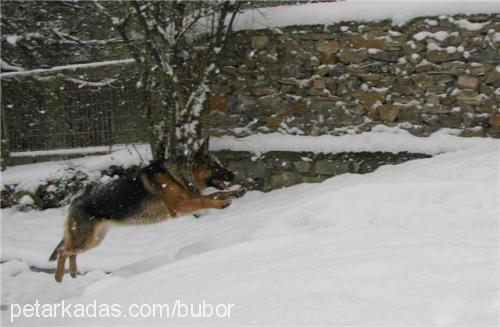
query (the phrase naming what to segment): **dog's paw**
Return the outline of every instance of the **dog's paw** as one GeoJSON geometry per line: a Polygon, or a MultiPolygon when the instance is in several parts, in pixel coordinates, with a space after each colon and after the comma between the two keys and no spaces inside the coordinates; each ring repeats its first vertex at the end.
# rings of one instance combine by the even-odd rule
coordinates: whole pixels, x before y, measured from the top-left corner
{"type": "Polygon", "coordinates": [[[207,197],[214,200],[224,200],[229,198],[230,194],[227,192],[217,192],[209,195],[207,197]]]}
{"type": "Polygon", "coordinates": [[[56,282],[61,283],[63,279],[63,275],[61,274],[56,273],[54,277],[56,282]]]}
{"type": "Polygon", "coordinates": [[[221,199],[216,201],[218,202],[217,208],[222,209],[227,208],[230,204],[231,206],[231,199],[227,198],[225,199],[221,199]]]}
{"type": "Polygon", "coordinates": [[[235,193],[233,195],[234,198],[240,198],[244,196],[246,194],[247,190],[244,188],[240,188],[239,190],[235,191],[235,193]]]}

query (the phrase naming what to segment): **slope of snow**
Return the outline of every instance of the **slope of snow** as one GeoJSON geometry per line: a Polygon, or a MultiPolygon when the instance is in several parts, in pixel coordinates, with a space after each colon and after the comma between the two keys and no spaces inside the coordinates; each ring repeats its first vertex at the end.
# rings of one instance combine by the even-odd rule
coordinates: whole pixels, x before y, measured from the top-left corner
{"type": "MultiPolygon", "coordinates": [[[[234,24],[235,30],[251,30],[282,27],[294,25],[311,25],[322,24],[326,25],[338,23],[344,21],[378,21],[389,19],[396,25],[404,25],[408,20],[418,17],[464,14],[491,13],[500,13],[500,6],[497,1],[469,1],[453,0],[437,1],[421,0],[399,1],[359,0],[349,0],[329,3],[313,3],[301,5],[263,8],[248,10],[237,16],[234,24]]],[[[464,28],[468,27],[460,25],[464,28]]]]}
{"type": "Polygon", "coordinates": [[[268,193],[251,192],[226,209],[209,211],[199,219],[186,217],[154,225],[113,229],[99,248],[79,256],[80,271],[89,273],[74,280],[67,276],[59,286],[48,273],[29,271],[28,265],[51,267],[46,259],[60,238],[65,209],[24,212],[2,210],[2,283],[3,325],[10,325],[10,303],[52,303],[64,300],[71,304],[119,304],[125,314],[129,304],[173,304],[176,300],[194,304],[203,302],[235,304],[230,318],[97,318],[15,319],[15,326],[44,325],[58,326],[75,325],[156,325],[175,324],[204,325],[274,325],[411,326],[497,326],[499,322],[499,154],[498,142],[392,166],[385,166],[370,174],[337,176],[320,184],[304,184],[268,193]]]}

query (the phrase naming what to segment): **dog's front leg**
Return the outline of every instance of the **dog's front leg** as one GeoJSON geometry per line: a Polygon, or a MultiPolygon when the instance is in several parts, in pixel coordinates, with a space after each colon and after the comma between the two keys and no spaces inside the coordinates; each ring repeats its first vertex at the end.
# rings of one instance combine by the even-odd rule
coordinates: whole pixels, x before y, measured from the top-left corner
{"type": "Polygon", "coordinates": [[[213,199],[218,199],[231,198],[231,197],[235,198],[239,198],[246,194],[246,190],[245,188],[241,188],[237,190],[225,191],[212,193],[208,195],[207,196],[213,199]]]}
{"type": "Polygon", "coordinates": [[[180,215],[195,212],[204,209],[214,208],[217,209],[223,209],[231,204],[231,199],[227,198],[214,199],[208,196],[199,197],[187,199],[180,199],[172,202],[173,209],[177,215],[180,215]]]}

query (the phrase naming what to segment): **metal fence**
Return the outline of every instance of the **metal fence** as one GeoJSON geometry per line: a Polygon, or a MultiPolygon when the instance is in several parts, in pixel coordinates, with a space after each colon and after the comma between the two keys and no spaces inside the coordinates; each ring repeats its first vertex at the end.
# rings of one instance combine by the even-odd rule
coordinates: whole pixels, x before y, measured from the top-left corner
{"type": "Polygon", "coordinates": [[[96,88],[67,84],[55,94],[42,94],[32,93],[25,96],[12,99],[11,103],[3,104],[9,141],[10,152],[16,152],[97,146],[144,141],[145,128],[140,107],[140,98],[137,90],[133,87],[113,87],[109,86],[96,88]]]}

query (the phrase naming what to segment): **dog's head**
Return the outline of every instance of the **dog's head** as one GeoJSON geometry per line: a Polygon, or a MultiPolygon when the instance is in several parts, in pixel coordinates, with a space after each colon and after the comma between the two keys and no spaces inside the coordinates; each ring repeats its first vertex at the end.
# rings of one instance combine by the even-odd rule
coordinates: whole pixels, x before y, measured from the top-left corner
{"type": "Polygon", "coordinates": [[[221,162],[213,155],[209,151],[209,138],[206,138],[202,145],[193,157],[193,173],[197,184],[200,189],[208,187],[214,187],[220,190],[224,190],[228,188],[225,182],[230,182],[235,178],[235,174],[223,166],[221,162]]]}

